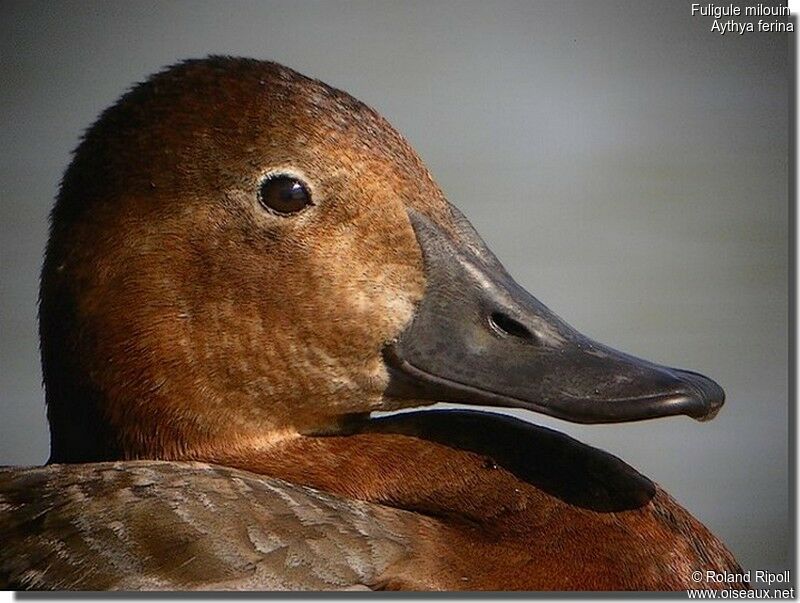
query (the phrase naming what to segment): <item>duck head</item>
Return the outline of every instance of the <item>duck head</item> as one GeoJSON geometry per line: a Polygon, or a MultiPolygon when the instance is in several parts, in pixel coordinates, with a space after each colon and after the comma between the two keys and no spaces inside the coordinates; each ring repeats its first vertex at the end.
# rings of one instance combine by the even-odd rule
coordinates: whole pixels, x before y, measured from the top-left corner
{"type": "Polygon", "coordinates": [[[181,63],[132,88],[88,130],[66,173],[54,211],[41,284],[40,325],[53,461],[85,461],[109,458],[202,458],[221,448],[248,447],[294,433],[334,433],[371,412],[424,405],[438,401],[525,408],[576,422],[619,422],[680,414],[709,419],[723,402],[723,392],[713,381],[691,372],[664,367],[609,349],[582,336],[514,282],[462,215],[446,199],[414,151],[384,119],[351,96],[274,63],[218,57],[181,63]]]}

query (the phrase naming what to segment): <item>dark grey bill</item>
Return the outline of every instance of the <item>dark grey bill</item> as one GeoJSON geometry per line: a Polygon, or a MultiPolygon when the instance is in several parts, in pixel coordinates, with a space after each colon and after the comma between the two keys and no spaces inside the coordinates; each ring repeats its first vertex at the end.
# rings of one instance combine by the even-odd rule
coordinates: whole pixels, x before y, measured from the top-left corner
{"type": "Polygon", "coordinates": [[[386,397],[524,408],[580,423],[624,422],[682,414],[701,420],[712,419],[724,402],[724,392],[718,384],[698,373],[661,366],[603,346],[578,333],[514,281],[463,216],[452,207],[457,232],[454,238],[420,213],[410,208],[409,215],[424,256],[427,289],[408,328],[383,350],[391,376],[386,397]]]}

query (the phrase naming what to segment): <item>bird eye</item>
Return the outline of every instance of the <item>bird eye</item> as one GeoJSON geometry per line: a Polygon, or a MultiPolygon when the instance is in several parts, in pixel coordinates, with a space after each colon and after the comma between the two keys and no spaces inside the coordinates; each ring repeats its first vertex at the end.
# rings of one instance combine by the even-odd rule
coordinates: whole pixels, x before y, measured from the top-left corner
{"type": "Polygon", "coordinates": [[[259,201],[264,207],[273,212],[284,215],[296,213],[312,204],[310,193],[300,181],[288,176],[269,176],[262,182],[259,193],[259,201]]]}

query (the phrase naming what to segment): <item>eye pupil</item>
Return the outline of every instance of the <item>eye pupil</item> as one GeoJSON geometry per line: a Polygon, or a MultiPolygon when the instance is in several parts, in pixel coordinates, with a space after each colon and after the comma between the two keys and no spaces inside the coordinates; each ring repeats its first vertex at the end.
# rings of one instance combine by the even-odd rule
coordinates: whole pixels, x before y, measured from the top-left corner
{"type": "Polygon", "coordinates": [[[309,192],[299,180],[288,176],[273,176],[265,179],[261,185],[259,196],[260,203],[269,210],[281,214],[290,214],[299,212],[312,203],[309,192]]]}

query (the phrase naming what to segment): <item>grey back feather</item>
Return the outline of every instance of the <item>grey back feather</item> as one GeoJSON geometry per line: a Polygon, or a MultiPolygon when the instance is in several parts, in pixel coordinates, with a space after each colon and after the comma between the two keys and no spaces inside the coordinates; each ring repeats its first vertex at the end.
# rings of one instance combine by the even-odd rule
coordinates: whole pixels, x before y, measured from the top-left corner
{"type": "Polygon", "coordinates": [[[328,590],[369,588],[379,584],[388,567],[409,555],[409,536],[420,516],[386,507],[342,498],[313,489],[235,469],[193,462],[134,461],[0,470],[0,587],[13,589],[102,590],[328,590]]]}

